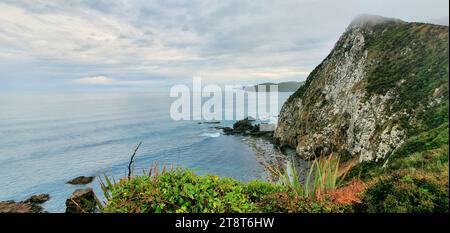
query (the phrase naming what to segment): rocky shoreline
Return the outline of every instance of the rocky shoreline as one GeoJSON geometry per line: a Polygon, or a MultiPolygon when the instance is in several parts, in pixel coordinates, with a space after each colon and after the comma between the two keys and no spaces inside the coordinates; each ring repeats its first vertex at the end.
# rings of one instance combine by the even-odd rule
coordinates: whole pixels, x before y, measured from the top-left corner
{"type": "Polygon", "coordinates": [[[39,195],[34,195],[27,199],[26,200],[17,202],[12,200],[4,201],[0,201],[0,213],[47,213],[41,205],[50,199],[50,195],[48,194],[41,194],[39,195]]]}
{"type": "MultiPolygon", "coordinates": [[[[50,199],[50,194],[40,194],[38,195],[34,195],[23,201],[13,201],[15,200],[0,201],[0,213],[48,213],[41,205],[50,199]]],[[[97,199],[94,192],[92,188],[87,188],[83,189],[76,189],[72,194],[66,201],[66,213],[87,213],[96,211],[97,199]]],[[[73,185],[85,185],[90,183],[96,178],[93,176],[79,176],[65,183],[73,185]]]]}
{"type": "Polygon", "coordinates": [[[220,126],[210,127],[213,128],[218,129],[223,131],[224,135],[228,135],[243,136],[242,142],[248,145],[254,152],[259,163],[262,164],[268,176],[268,180],[275,183],[278,179],[278,175],[273,173],[274,168],[280,171],[282,171],[286,169],[287,164],[294,163],[294,166],[302,177],[306,177],[306,173],[309,169],[309,164],[308,162],[297,157],[294,150],[289,150],[289,148],[281,148],[278,142],[274,137],[274,130],[261,130],[261,125],[257,124],[252,124],[253,119],[245,118],[234,123],[232,127],[226,127],[220,126]]]}
{"type": "Polygon", "coordinates": [[[263,165],[265,171],[268,176],[268,180],[272,182],[276,182],[278,180],[277,176],[273,172],[273,167],[279,170],[284,169],[286,162],[287,164],[288,157],[282,153],[279,149],[266,139],[261,137],[248,136],[243,138],[242,142],[249,146],[254,153],[256,158],[259,163],[263,165]]]}
{"type": "Polygon", "coordinates": [[[273,135],[274,135],[274,130],[261,130],[261,125],[259,124],[254,125],[250,122],[255,121],[246,117],[245,119],[241,120],[238,121],[233,124],[233,127],[215,126],[210,128],[212,128],[222,130],[225,135],[237,135],[248,136],[259,137],[263,138],[267,140],[271,143],[275,145],[277,143],[275,143],[273,135]]]}

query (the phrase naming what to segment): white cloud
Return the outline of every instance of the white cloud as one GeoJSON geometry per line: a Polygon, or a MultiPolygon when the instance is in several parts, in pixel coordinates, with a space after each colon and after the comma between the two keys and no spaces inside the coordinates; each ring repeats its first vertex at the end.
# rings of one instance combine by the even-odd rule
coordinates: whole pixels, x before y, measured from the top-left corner
{"type": "Polygon", "coordinates": [[[96,76],[92,77],[88,77],[77,79],[76,78],[75,83],[84,84],[94,85],[111,84],[115,81],[114,80],[110,78],[103,76],[96,76]]]}
{"type": "Polygon", "coordinates": [[[363,13],[376,14],[413,21],[424,21],[448,15],[448,1],[436,0],[400,0],[396,1],[344,0],[338,2],[330,0],[287,0],[281,1],[219,0],[165,1],[135,0],[117,0],[113,1],[95,0],[64,1],[60,0],[2,0],[0,4],[0,79],[11,80],[13,75],[35,79],[58,81],[47,77],[59,77],[62,83],[67,84],[66,79],[81,81],[79,77],[88,77],[92,74],[103,74],[108,80],[84,79],[80,83],[111,85],[132,85],[145,82],[151,85],[169,77],[173,80],[200,75],[206,79],[238,84],[268,80],[301,80],[323,60],[354,16],[363,13]]]}
{"type": "Polygon", "coordinates": [[[164,84],[164,80],[118,80],[114,79],[104,76],[94,76],[90,77],[80,78],[73,81],[70,81],[71,83],[87,85],[103,85],[114,86],[133,87],[133,86],[140,87],[151,86],[164,84]]]}

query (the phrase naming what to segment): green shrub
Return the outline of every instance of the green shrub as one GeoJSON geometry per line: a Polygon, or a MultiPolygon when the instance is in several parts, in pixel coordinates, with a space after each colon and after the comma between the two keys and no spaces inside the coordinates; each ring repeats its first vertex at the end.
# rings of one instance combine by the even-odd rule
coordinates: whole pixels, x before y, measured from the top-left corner
{"type": "Polygon", "coordinates": [[[349,211],[351,205],[341,205],[330,202],[325,195],[321,200],[311,198],[307,198],[293,190],[285,192],[279,192],[261,196],[261,202],[257,203],[258,205],[259,212],[268,213],[341,213],[349,211]]]}
{"type": "Polygon", "coordinates": [[[341,162],[347,162],[351,160],[352,158],[353,160],[353,155],[347,150],[345,149],[341,151],[339,155],[341,159],[341,162]]]}
{"type": "Polygon", "coordinates": [[[326,197],[319,199],[307,198],[298,190],[288,186],[261,181],[254,181],[243,183],[231,178],[222,178],[212,175],[197,175],[187,169],[179,168],[165,172],[133,177],[124,179],[117,183],[111,182],[105,176],[105,183],[101,183],[105,193],[106,201],[105,206],[100,206],[101,212],[136,213],[240,213],[257,212],[261,213],[284,212],[343,212],[348,207],[334,204],[328,201],[326,197]]]}
{"type": "Polygon", "coordinates": [[[382,179],[365,191],[361,204],[354,207],[357,212],[386,213],[415,213],[448,212],[449,203],[448,186],[448,176],[445,184],[445,177],[436,178],[435,176],[421,172],[409,171],[404,170],[395,173],[388,177],[382,179]],[[443,180],[443,182],[438,180],[443,180]]]}
{"type": "Polygon", "coordinates": [[[346,181],[349,181],[356,178],[356,179],[360,179],[364,181],[367,181],[382,174],[386,172],[386,170],[382,167],[383,163],[383,161],[364,161],[352,167],[348,172],[347,176],[345,177],[346,181]]]}
{"type": "Polygon", "coordinates": [[[243,191],[241,183],[231,178],[221,178],[210,175],[198,176],[186,169],[179,169],[151,176],[140,176],[134,177],[129,180],[123,180],[110,188],[111,195],[103,209],[104,212],[124,212],[128,213],[133,212],[147,213],[151,212],[159,213],[163,212],[170,213],[184,213],[182,212],[198,213],[251,212],[255,211],[255,204],[251,202],[248,197],[243,191]]]}
{"type": "Polygon", "coordinates": [[[281,193],[288,192],[287,188],[281,185],[277,185],[267,182],[256,180],[254,180],[243,185],[243,189],[246,194],[248,195],[248,197],[252,202],[257,203],[261,203],[264,199],[265,196],[270,195],[274,193],[281,193]]]}
{"type": "Polygon", "coordinates": [[[400,158],[395,160],[389,165],[389,169],[394,170],[410,168],[420,169],[421,170],[432,173],[442,173],[448,171],[448,164],[449,158],[448,149],[448,145],[444,145],[439,148],[420,152],[417,152],[405,157],[400,158]]]}

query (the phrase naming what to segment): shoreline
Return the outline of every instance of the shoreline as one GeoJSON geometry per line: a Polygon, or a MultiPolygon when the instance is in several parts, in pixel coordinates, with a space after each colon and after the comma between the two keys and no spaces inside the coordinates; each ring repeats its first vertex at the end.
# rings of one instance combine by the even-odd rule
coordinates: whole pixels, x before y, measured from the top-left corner
{"type": "Polygon", "coordinates": [[[268,181],[273,182],[277,182],[278,180],[276,174],[273,174],[271,168],[276,168],[281,171],[285,169],[290,169],[288,165],[293,163],[299,175],[300,183],[304,183],[309,171],[310,167],[310,162],[307,161],[300,158],[293,152],[289,150],[284,152],[276,145],[272,141],[265,138],[258,137],[252,136],[245,136],[241,141],[249,146],[253,151],[258,162],[263,165],[266,172],[268,176],[268,181]]]}
{"type": "Polygon", "coordinates": [[[284,155],[277,147],[268,140],[263,138],[250,136],[244,136],[240,141],[249,146],[254,153],[256,160],[263,166],[266,173],[268,181],[272,182],[276,182],[277,178],[271,169],[275,168],[280,170],[284,168],[286,164],[289,159],[288,156],[284,155]]]}
{"type": "MultiPolygon", "coordinates": [[[[310,162],[302,159],[297,155],[295,149],[289,148],[281,148],[277,145],[273,135],[274,135],[274,129],[270,130],[265,130],[261,129],[261,124],[252,124],[253,120],[246,118],[245,119],[236,121],[233,125],[233,127],[216,126],[211,128],[222,130],[224,136],[237,136],[242,137],[241,142],[247,145],[253,152],[257,161],[263,166],[267,176],[267,181],[272,182],[278,182],[278,175],[273,172],[274,168],[279,171],[287,171],[291,169],[290,163],[295,167],[300,177],[300,182],[304,183],[308,172],[310,169],[310,162]]],[[[276,125],[271,127],[276,128],[276,125]]]]}

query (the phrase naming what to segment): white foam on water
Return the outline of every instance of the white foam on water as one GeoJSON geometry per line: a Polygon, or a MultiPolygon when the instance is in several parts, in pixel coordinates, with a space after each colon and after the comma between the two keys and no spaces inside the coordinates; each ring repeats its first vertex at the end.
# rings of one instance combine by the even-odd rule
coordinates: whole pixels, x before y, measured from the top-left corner
{"type": "Polygon", "coordinates": [[[199,136],[205,137],[209,137],[214,138],[220,137],[220,133],[218,132],[216,133],[204,133],[199,136]]]}

